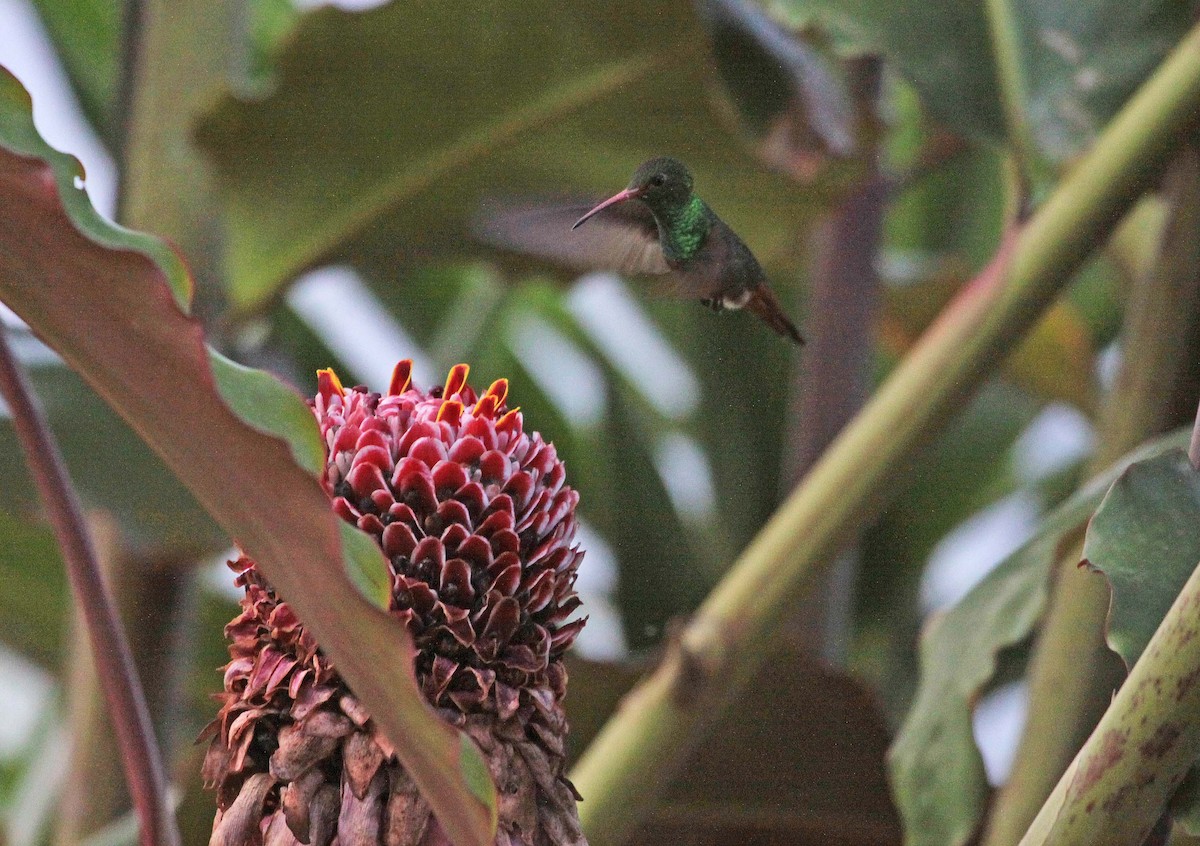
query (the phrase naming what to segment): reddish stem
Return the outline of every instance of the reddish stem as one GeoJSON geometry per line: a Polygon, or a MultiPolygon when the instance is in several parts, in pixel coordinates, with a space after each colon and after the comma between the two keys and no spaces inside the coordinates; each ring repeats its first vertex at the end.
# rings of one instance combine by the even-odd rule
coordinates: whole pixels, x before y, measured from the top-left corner
{"type": "Polygon", "coordinates": [[[133,664],[131,651],[105,583],[86,525],[83,511],[45,417],[11,351],[4,329],[0,326],[0,393],[11,410],[14,428],[25,453],[29,468],[61,549],[77,605],[81,609],[97,667],[97,673],[117,739],[133,803],[141,824],[139,842],[144,846],[178,846],[182,842],[167,804],[165,771],[153,733],[144,694],[133,664]]]}

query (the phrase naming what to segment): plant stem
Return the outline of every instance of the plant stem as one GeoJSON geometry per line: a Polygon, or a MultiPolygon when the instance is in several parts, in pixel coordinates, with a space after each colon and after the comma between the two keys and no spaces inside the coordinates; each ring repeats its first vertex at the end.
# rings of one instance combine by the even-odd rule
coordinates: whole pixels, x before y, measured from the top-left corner
{"type": "MultiPolygon", "coordinates": [[[[807,342],[800,361],[788,439],[791,447],[784,475],[789,490],[810,468],[865,402],[870,390],[873,336],[881,290],[875,265],[889,189],[889,180],[872,168],[815,230],[816,254],[809,290],[809,308],[804,330],[807,342]]],[[[847,553],[829,571],[822,588],[803,598],[791,615],[802,628],[814,652],[834,663],[843,663],[848,647],[857,563],[854,553],[847,553]]]]}
{"type": "Polygon", "coordinates": [[[73,592],[90,634],[98,673],[122,756],[128,785],[141,823],[139,841],[144,846],[179,846],[180,838],[169,809],[164,768],[155,740],[143,691],[134,669],[130,647],[121,627],[84,522],[83,512],[43,413],[32,396],[27,380],[14,359],[4,332],[0,330],[0,391],[13,414],[13,423],[38,491],[62,550],[73,592]]]}
{"type": "Polygon", "coordinates": [[[687,748],[746,681],[769,652],[764,646],[816,571],[877,510],[891,481],[952,416],[1054,299],[1076,269],[1161,168],[1179,133],[1194,121],[1200,104],[1200,30],[1197,26],[1117,116],[1091,150],[1016,237],[1008,236],[994,260],[950,305],[863,410],[830,447],[794,494],[784,503],[705,602],[659,669],[633,693],[589,748],[571,776],[582,794],[581,815],[592,846],[613,846],[623,842],[654,801],[656,790],[687,748]]]}
{"type": "MultiPolygon", "coordinates": [[[[191,560],[133,552],[126,544],[115,517],[92,510],[87,514],[88,528],[104,576],[121,620],[125,621],[135,666],[142,677],[156,680],[145,692],[152,724],[168,769],[173,769],[171,750],[188,749],[193,739],[179,719],[183,688],[182,669],[191,666],[189,647],[196,642],[196,616],[191,606],[196,596],[191,560]]],[[[102,692],[88,640],[86,627],[76,614],[69,665],[70,680],[66,693],[72,740],[69,767],[56,820],[56,843],[71,846],[123,816],[130,805],[115,737],[108,730],[102,692]]],[[[198,767],[195,788],[200,787],[198,767]]]]}
{"type": "MultiPolygon", "coordinates": [[[[1057,583],[1030,668],[1029,715],[1007,784],[999,793],[990,816],[985,846],[1009,846],[1018,842],[1066,767],[1109,705],[1112,694],[1124,677],[1124,666],[1106,644],[1105,625],[1111,594],[1106,580],[1077,568],[1085,526],[1081,524],[1055,569],[1057,583]]],[[[1125,355],[1114,389],[1104,404],[1097,449],[1088,476],[1098,473],[1149,437],[1187,423],[1172,417],[1173,385],[1185,377],[1190,343],[1200,321],[1200,290],[1195,279],[1200,264],[1200,245],[1194,234],[1200,223],[1200,161],[1194,149],[1187,148],[1176,158],[1166,181],[1174,207],[1160,242],[1158,261],[1134,283],[1129,303],[1123,347],[1125,355]]]]}
{"type": "Polygon", "coordinates": [[[1156,824],[1171,794],[1200,754],[1200,723],[1194,718],[1200,707],[1200,684],[1195,683],[1200,669],[1200,567],[1191,576],[1094,731],[1054,789],[1021,842],[1022,846],[1120,846],[1143,843],[1156,824]]]}
{"type": "Polygon", "coordinates": [[[212,312],[221,286],[222,230],[214,210],[219,206],[209,164],[192,140],[194,120],[208,105],[213,89],[224,83],[235,38],[231,30],[233,0],[128,0],[128,14],[138,16],[138,43],[129,46],[132,53],[127,57],[130,88],[122,94],[126,107],[118,221],[126,226],[151,232],[171,240],[185,256],[196,280],[192,309],[203,321],[212,312]]]}
{"type": "MultiPolygon", "coordinates": [[[[112,118],[114,155],[123,162],[129,143],[130,129],[133,113],[133,104],[141,59],[142,36],[145,23],[145,0],[125,0],[121,4],[120,57],[119,74],[112,118]]],[[[124,191],[119,191],[117,217],[123,218],[124,191]]]]}
{"type": "Polygon", "coordinates": [[[999,98],[1003,110],[1009,143],[1013,152],[1013,162],[1016,173],[1018,209],[1024,210],[1029,200],[1038,156],[1026,108],[1028,94],[1021,52],[1021,40],[1017,22],[1010,0],[986,0],[985,4],[994,56],[999,98]]]}

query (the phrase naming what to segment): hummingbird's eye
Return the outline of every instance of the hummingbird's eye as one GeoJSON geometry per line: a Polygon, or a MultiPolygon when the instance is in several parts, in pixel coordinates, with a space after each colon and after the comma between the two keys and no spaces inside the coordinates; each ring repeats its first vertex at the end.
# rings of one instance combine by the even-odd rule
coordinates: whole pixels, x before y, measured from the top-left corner
{"type": "Polygon", "coordinates": [[[655,187],[660,187],[665,184],[666,179],[664,175],[660,173],[661,174],[656,174],[649,180],[650,184],[655,187]]]}

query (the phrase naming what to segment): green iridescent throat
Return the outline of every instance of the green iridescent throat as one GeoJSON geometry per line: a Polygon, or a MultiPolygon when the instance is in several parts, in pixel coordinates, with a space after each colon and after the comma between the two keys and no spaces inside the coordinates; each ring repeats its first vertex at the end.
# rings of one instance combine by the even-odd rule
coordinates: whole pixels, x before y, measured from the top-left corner
{"type": "Polygon", "coordinates": [[[711,226],[711,219],[705,204],[699,197],[693,195],[688,203],[676,209],[664,210],[661,216],[660,232],[664,235],[663,246],[665,257],[671,261],[685,261],[693,257],[703,244],[711,226]]]}

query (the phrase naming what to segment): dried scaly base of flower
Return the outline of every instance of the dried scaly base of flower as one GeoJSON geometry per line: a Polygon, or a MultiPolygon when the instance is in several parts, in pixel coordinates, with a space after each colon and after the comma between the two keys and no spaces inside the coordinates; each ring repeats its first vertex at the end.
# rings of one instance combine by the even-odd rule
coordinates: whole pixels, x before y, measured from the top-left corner
{"type": "MultiPolygon", "coordinates": [[[[498,790],[498,845],[561,846],[584,844],[576,808],[577,795],[564,773],[566,672],[560,659],[585,622],[570,617],[580,604],[573,585],[582,554],[573,544],[578,493],[565,485],[565,470],[552,445],[523,429],[520,411],[506,407],[507,381],[498,380],[480,397],[467,385],[467,365],[453,367],[444,387],[423,392],[411,387],[411,362],[402,361],[386,395],[342,387],[333,371],[321,371],[313,407],[329,452],[323,481],[337,514],[375,537],[389,561],[392,579],[391,613],[405,624],[416,646],[416,676],[425,695],[443,718],[466,731],[482,750],[498,790]]],[[[244,592],[241,614],[226,627],[230,648],[219,715],[201,737],[212,737],[202,771],[207,785],[216,788],[218,809],[210,845],[431,846],[449,841],[390,746],[285,601],[278,597],[247,556],[230,563],[244,592]]]]}

